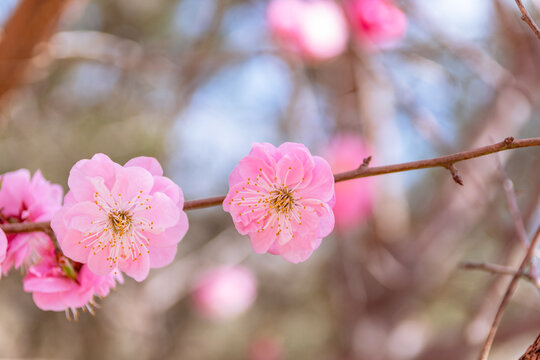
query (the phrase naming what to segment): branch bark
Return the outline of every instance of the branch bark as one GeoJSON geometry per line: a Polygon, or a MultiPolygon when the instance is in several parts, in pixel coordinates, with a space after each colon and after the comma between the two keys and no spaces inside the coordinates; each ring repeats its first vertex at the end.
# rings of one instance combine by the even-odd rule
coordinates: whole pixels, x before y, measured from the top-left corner
{"type": "Polygon", "coordinates": [[[522,15],[521,19],[529,26],[539,40],[540,40],[540,29],[536,23],[534,21],[527,10],[523,5],[521,0],[515,0],[516,3],[522,15]]]}
{"type": "Polygon", "coordinates": [[[523,356],[518,359],[521,360],[540,360],[540,333],[534,342],[527,350],[523,356]]]}

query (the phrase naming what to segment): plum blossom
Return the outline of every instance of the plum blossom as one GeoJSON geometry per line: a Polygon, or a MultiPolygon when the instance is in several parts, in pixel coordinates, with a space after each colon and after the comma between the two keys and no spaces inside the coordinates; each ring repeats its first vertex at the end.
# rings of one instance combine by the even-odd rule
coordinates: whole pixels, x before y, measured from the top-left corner
{"type": "Polygon", "coordinates": [[[197,279],[192,297],[192,300],[196,310],[205,317],[214,320],[223,320],[233,318],[245,312],[253,303],[256,297],[257,291],[257,282],[255,276],[248,268],[241,266],[236,266],[232,267],[219,267],[208,271],[203,274],[197,279]]]}
{"type": "Polygon", "coordinates": [[[224,210],[230,213],[237,230],[242,234],[249,235],[254,252],[278,254],[288,261],[295,263],[305,261],[320,244],[323,238],[331,232],[334,226],[334,215],[331,207],[334,202],[334,178],[329,164],[321,157],[313,156],[304,145],[296,143],[285,143],[277,148],[269,143],[255,143],[249,155],[243,158],[231,174],[229,180],[229,191],[223,203],[224,210]]]}
{"type": "MultiPolygon", "coordinates": [[[[335,216],[336,226],[339,230],[348,231],[362,223],[371,212],[374,200],[375,186],[375,178],[369,177],[344,182],[336,183],[335,187],[336,201],[333,210],[335,216]]],[[[332,138],[324,149],[322,155],[329,163],[334,173],[338,173],[351,170],[357,168],[362,162],[362,160],[370,155],[367,147],[358,136],[351,134],[338,134],[332,138]]]]}
{"type": "Polygon", "coordinates": [[[7,249],[7,238],[3,230],[0,229],[0,276],[1,278],[3,262],[5,258],[7,249]]]}
{"type": "Polygon", "coordinates": [[[403,12],[398,8],[389,0],[348,0],[345,5],[346,12],[348,16],[354,34],[358,42],[363,45],[368,49],[387,45],[391,44],[404,37],[407,27],[407,19],[403,12]]]}
{"type": "Polygon", "coordinates": [[[86,265],[69,261],[62,255],[57,255],[54,250],[50,250],[38,264],[31,266],[23,280],[24,291],[32,293],[34,302],[40,309],[48,311],[65,311],[69,318],[70,312],[77,318],[77,309],[87,310],[93,314],[93,307],[97,305],[94,300],[95,296],[104,297],[108,295],[111,289],[116,286],[116,281],[123,282],[121,275],[111,275],[99,276],[90,271],[86,265]]]}
{"type": "MultiPolygon", "coordinates": [[[[49,221],[61,206],[63,191],[60,186],[46,181],[39,170],[31,178],[29,170],[21,169],[16,171],[3,174],[0,178],[0,223],[15,223],[49,221]]],[[[48,235],[40,232],[12,234],[7,235],[8,244],[5,259],[2,264],[2,271],[5,275],[12,268],[27,267],[39,261],[43,253],[53,246],[48,235]]]]}
{"type": "Polygon", "coordinates": [[[134,158],[122,166],[114,162],[104,154],[96,154],[90,160],[86,159],[77,162],[72,168],[68,179],[69,191],[64,200],[64,206],[54,217],[51,224],[64,254],[71,259],[81,263],[88,264],[88,268],[97,275],[104,276],[119,270],[138,281],[146,279],[150,268],[162,267],[172,262],[176,253],[178,243],[186,233],[188,228],[187,215],[182,211],[184,199],[181,189],[163,174],[162,168],[156,159],[147,157],[134,158]]]}
{"type": "Polygon", "coordinates": [[[343,52],[346,46],[348,34],[345,18],[341,9],[335,2],[328,0],[315,0],[311,1],[295,0],[273,0],[267,10],[267,17],[270,30],[283,48],[291,53],[299,55],[305,59],[319,61],[326,60],[337,56],[343,52]]]}

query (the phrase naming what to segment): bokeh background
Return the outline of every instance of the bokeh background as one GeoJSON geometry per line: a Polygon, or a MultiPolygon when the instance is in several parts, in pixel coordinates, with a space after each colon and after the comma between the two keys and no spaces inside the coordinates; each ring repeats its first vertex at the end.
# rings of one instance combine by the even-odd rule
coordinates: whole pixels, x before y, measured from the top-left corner
{"type": "MultiPolygon", "coordinates": [[[[395,3],[407,17],[407,34],[387,47],[364,49],[351,37],[346,51],[331,60],[314,62],[286,53],[270,32],[266,16],[268,1],[256,0],[67,0],[53,31],[25,58],[0,58],[2,67],[22,63],[26,75],[0,95],[0,173],[22,168],[40,169],[48,180],[66,186],[69,170],[76,161],[102,151],[120,164],[140,154],[159,158],[167,175],[182,187],[186,200],[226,194],[228,174],[255,142],[301,142],[320,155],[335,134],[347,133],[367,143],[373,164],[381,165],[438,156],[499,141],[508,136],[531,137],[540,135],[540,43],[522,20],[513,0],[406,0],[395,3]]],[[[107,298],[100,300],[96,316],[82,313],[77,322],[66,320],[64,313],[44,312],[34,306],[31,295],[23,292],[20,274],[13,272],[0,280],[0,358],[154,359],[473,359],[477,356],[509,278],[459,268],[462,260],[517,265],[525,252],[516,237],[495,155],[460,163],[457,167],[466,186],[458,186],[443,168],[376,177],[369,189],[372,204],[351,229],[334,231],[307,262],[293,265],[276,256],[253,254],[248,239],[236,233],[229,215],[218,208],[189,211],[190,230],[180,245],[174,264],[153,271],[142,284],[129,279],[107,298]],[[240,264],[250,269],[258,280],[257,300],[246,312],[230,319],[213,320],[196,313],[190,296],[198,275],[213,267],[240,264]]],[[[540,296],[533,286],[523,281],[506,312],[496,340],[492,359],[517,359],[540,331],[540,296]]],[[[501,153],[499,158],[513,184],[527,230],[532,234],[540,222],[540,150],[532,148],[501,153]]],[[[0,29],[7,24],[19,5],[33,1],[0,0],[0,29]]],[[[540,1],[525,3],[535,19],[540,19],[540,1]]],[[[29,30],[16,39],[22,44],[33,36],[29,30]]],[[[32,28],[35,18],[21,28],[32,28]]],[[[350,161],[360,164],[364,155],[350,161]]]]}

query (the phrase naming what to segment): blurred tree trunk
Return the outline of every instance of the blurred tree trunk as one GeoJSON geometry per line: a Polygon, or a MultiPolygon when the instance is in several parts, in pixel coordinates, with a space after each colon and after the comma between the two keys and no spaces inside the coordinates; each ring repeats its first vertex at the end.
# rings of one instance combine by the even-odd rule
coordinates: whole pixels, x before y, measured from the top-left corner
{"type": "Polygon", "coordinates": [[[17,8],[0,33],[0,109],[5,99],[5,95],[12,89],[20,85],[32,59],[38,51],[38,45],[48,40],[52,34],[57,25],[62,12],[70,0],[22,0],[17,8]]]}

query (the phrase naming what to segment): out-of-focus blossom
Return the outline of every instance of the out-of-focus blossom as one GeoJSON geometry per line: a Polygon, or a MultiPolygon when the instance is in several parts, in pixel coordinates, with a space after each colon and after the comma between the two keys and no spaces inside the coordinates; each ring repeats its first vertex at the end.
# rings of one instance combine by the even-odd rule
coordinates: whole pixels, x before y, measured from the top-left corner
{"type": "Polygon", "coordinates": [[[295,0],[273,0],[267,10],[267,19],[272,33],[283,48],[287,51],[298,55],[307,60],[321,61],[335,57],[342,53],[346,46],[348,35],[346,22],[342,10],[335,2],[328,0],[315,0],[311,1],[295,0]]]}
{"type": "Polygon", "coordinates": [[[257,292],[257,282],[255,276],[248,268],[241,266],[236,266],[232,267],[222,267],[211,270],[203,274],[196,282],[194,291],[192,297],[193,303],[197,311],[206,318],[217,320],[229,319],[237,316],[248,310],[255,300],[257,292]]]}
{"type": "Polygon", "coordinates": [[[1,278],[3,262],[5,259],[7,248],[7,239],[5,234],[4,231],[0,229],[0,276],[1,278]]]}
{"type": "MultiPolygon", "coordinates": [[[[55,212],[60,210],[63,192],[60,186],[46,181],[39,170],[31,178],[29,170],[23,169],[3,174],[0,178],[0,223],[5,222],[12,223],[50,221],[55,212]]],[[[13,267],[18,268],[22,266],[27,267],[37,262],[45,251],[52,247],[52,242],[46,234],[39,232],[12,234],[7,236],[8,244],[6,257],[2,265],[2,271],[5,275],[13,267]]]]}
{"type": "Polygon", "coordinates": [[[348,0],[345,5],[345,8],[353,30],[353,33],[358,42],[368,48],[380,47],[391,44],[404,37],[407,27],[407,19],[404,13],[389,0],[348,0]]]}
{"type": "MultiPolygon", "coordinates": [[[[333,208],[337,228],[343,231],[349,230],[363,223],[372,210],[375,189],[374,182],[374,178],[363,178],[337,183],[335,184],[336,202],[333,208]]],[[[368,151],[365,145],[359,137],[351,134],[341,134],[333,137],[328,144],[323,150],[323,157],[328,160],[334,173],[338,173],[355,169],[361,164],[363,159],[371,155],[368,151]]]]}
{"type": "Polygon", "coordinates": [[[282,343],[275,339],[268,337],[263,338],[258,338],[254,340],[251,344],[249,351],[249,360],[282,360],[285,358],[284,351],[282,343]]]}
{"type": "Polygon", "coordinates": [[[253,249],[258,253],[268,252],[280,255],[287,260],[294,263],[305,261],[320,244],[322,239],[330,233],[334,226],[334,217],[331,207],[334,201],[334,179],[329,164],[321,157],[313,156],[304,145],[296,143],[284,143],[279,148],[267,143],[255,143],[248,156],[244,157],[230,175],[229,182],[229,191],[223,203],[224,210],[230,213],[237,229],[240,233],[249,235],[253,249]]]}
{"type": "Polygon", "coordinates": [[[90,270],[96,274],[104,276],[117,269],[139,281],[146,278],[150,268],[162,267],[172,262],[176,253],[178,243],[188,230],[187,216],[183,211],[183,195],[181,189],[169,179],[162,176],[162,168],[155,158],[143,157],[132,159],[123,166],[119,165],[103,154],[97,154],[90,160],[82,160],[76,163],[70,173],[68,183],[70,190],[65,198],[63,207],[54,217],[51,224],[65,255],[77,262],[87,263],[90,270]]]}
{"type": "Polygon", "coordinates": [[[90,271],[87,266],[79,263],[74,263],[66,259],[62,255],[56,256],[53,249],[36,265],[31,266],[23,281],[24,291],[32,293],[35,304],[42,310],[61,311],[72,312],[76,317],[78,308],[86,309],[93,313],[94,296],[105,297],[116,284],[116,280],[122,282],[121,275],[111,275],[99,276],[90,271]]]}

